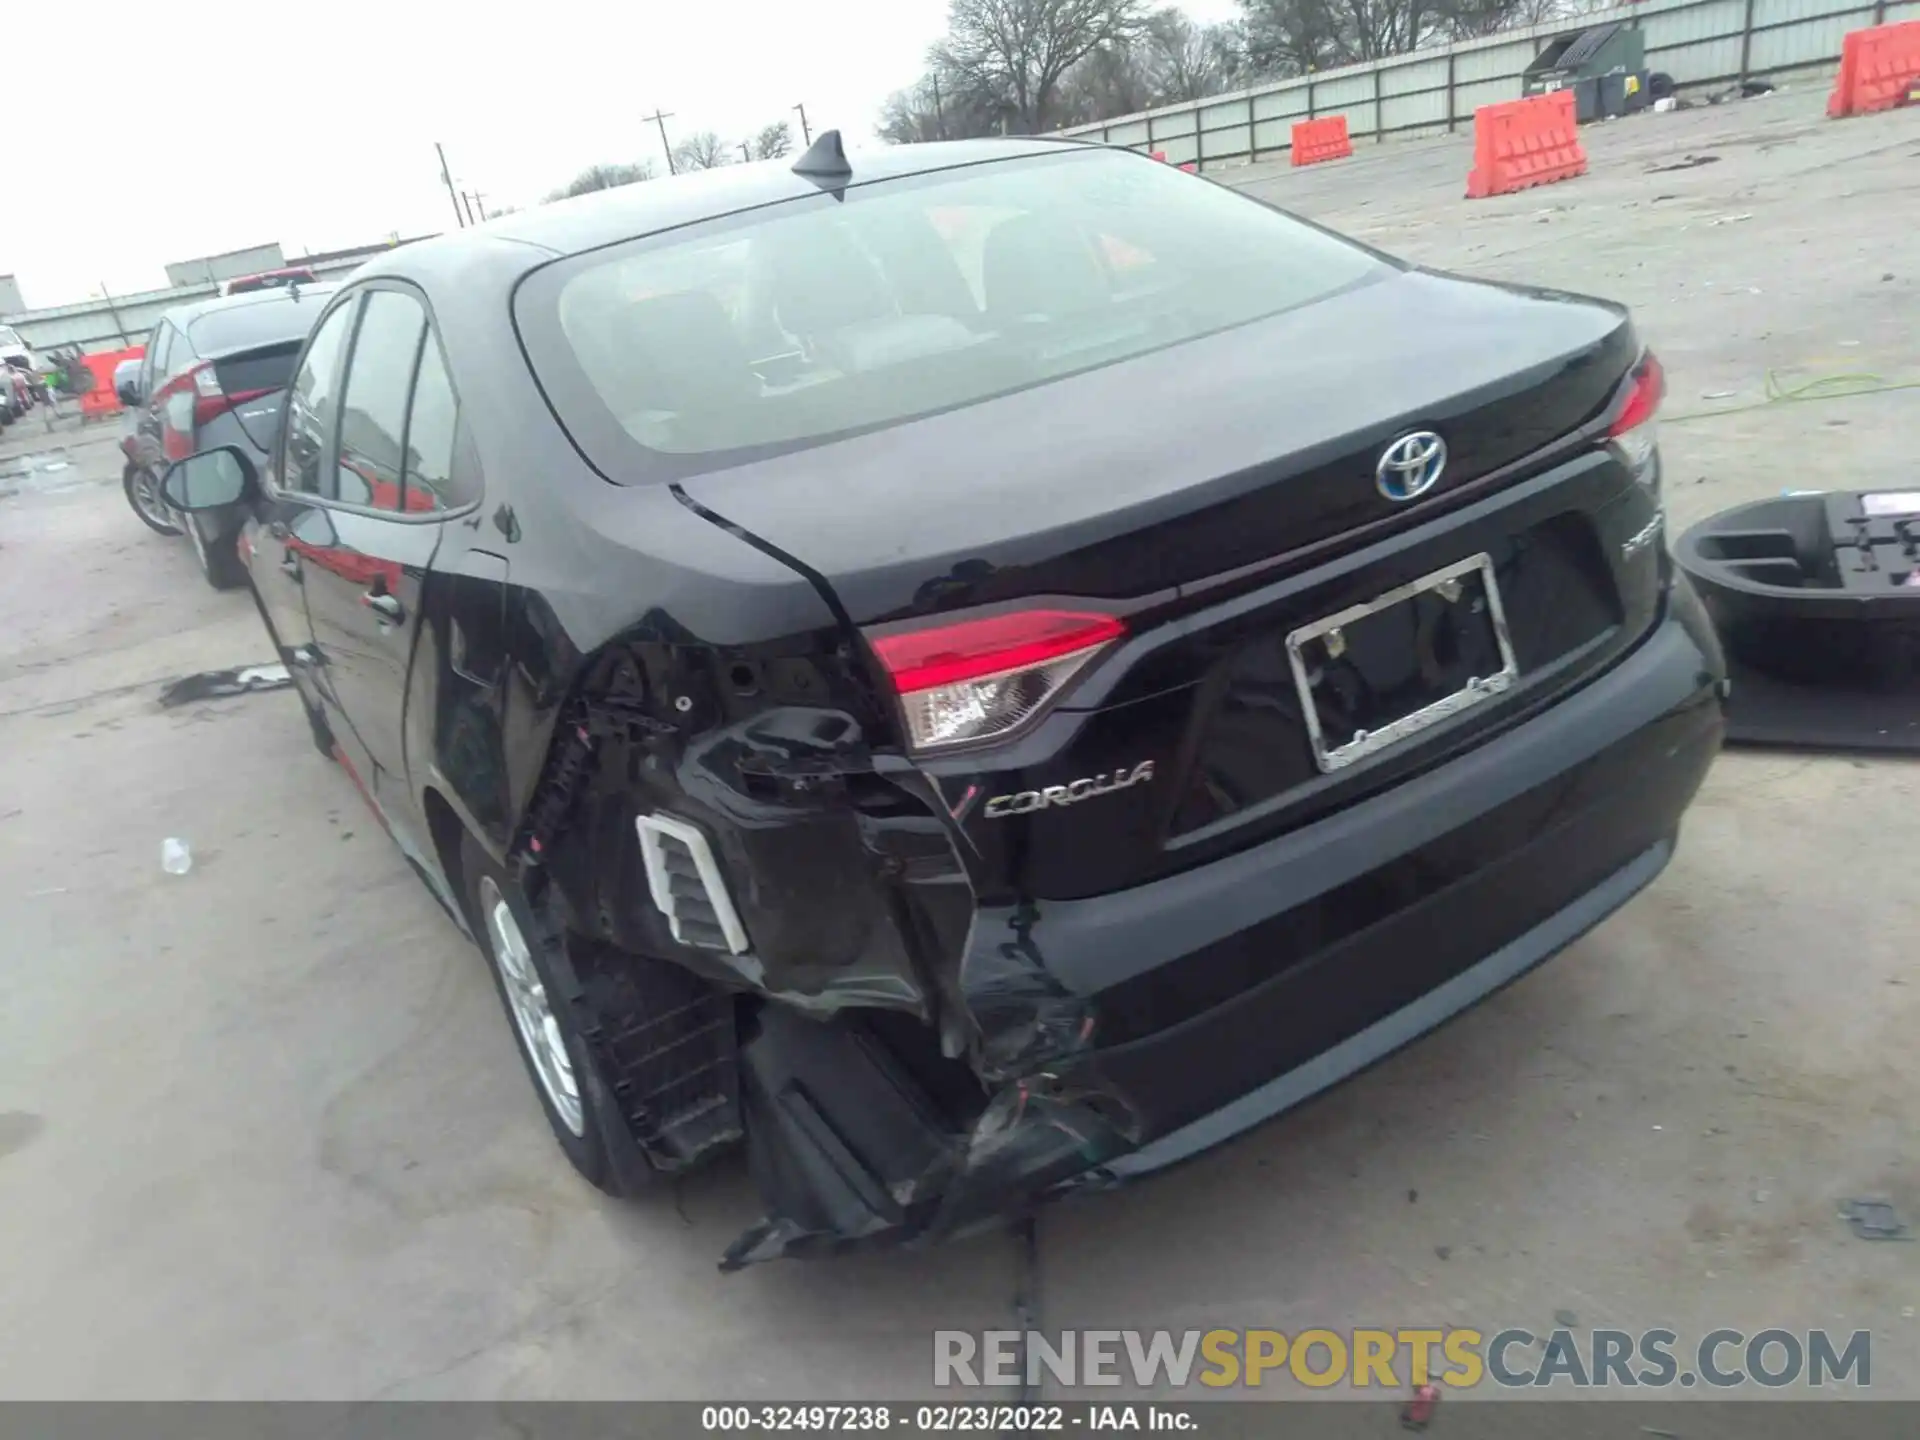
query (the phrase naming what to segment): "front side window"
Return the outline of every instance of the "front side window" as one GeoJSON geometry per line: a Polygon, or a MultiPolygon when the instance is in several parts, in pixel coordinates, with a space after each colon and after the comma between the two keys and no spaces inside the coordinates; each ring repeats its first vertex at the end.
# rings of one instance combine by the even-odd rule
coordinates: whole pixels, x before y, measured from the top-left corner
{"type": "Polygon", "coordinates": [[[521,287],[515,306],[529,354],[558,417],[602,472],[616,479],[662,478],[872,430],[1056,381],[1279,313],[1391,271],[1378,256],[1240,195],[1127,154],[1063,147],[1063,151],[849,188],[843,202],[816,196],[556,262],[521,287]]]}
{"type": "Polygon", "coordinates": [[[410,390],[426,322],[424,308],[410,295],[378,288],[368,294],[347,369],[341,412],[335,483],[325,497],[375,509],[400,510],[400,490],[410,390]]]}
{"type": "Polygon", "coordinates": [[[286,490],[315,495],[323,493],[323,461],[337,411],[337,380],[340,358],[359,305],[349,301],[329,314],[313,337],[288,390],[285,415],[285,456],[282,484],[286,490]]]}

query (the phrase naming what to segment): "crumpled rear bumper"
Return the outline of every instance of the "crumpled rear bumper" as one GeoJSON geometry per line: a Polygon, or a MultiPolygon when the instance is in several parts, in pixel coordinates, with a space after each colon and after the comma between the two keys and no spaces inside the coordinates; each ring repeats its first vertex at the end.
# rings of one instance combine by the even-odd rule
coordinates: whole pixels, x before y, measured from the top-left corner
{"type": "Polygon", "coordinates": [[[997,1087],[971,1127],[957,1133],[898,1055],[854,1018],[824,1022],[769,1005],[742,1050],[749,1155],[770,1214],[729,1248],[722,1268],[861,1245],[934,1241],[1021,1213],[1053,1193],[1120,1182],[1190,1157],[1298,1103],[1382,1058],[1550,958],[1654,880],[1671,856],[1680,821],[1720,746],[1723,663],[1704,613],[1681,581],[1663,621],[1616,667],[1546,713],[1432,771],[1317,823],[1209,865],[1111,896],[980,909],[968,940],[961,980],[984,1033],[985,1072],[997,1087]]]}

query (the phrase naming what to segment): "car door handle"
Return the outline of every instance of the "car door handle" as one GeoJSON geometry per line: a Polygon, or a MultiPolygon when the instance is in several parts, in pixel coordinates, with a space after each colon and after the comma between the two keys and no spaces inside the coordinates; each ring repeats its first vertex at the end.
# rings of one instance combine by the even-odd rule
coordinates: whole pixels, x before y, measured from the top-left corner
{"type": "Polygon", "coordinates": [[[291,554],[283,554],[279,562],[279,570],[289,579],[297,583],[301,582],[302,576],[300,564],[296,557],[291,554]]]}
{"type": "Polygon", "coordinates": [[[397,598],[389,594],[369,591],[362,593],[361,603],[374,612],[383,623],[398,624],[404,617],[404,610],[397,598]]]}

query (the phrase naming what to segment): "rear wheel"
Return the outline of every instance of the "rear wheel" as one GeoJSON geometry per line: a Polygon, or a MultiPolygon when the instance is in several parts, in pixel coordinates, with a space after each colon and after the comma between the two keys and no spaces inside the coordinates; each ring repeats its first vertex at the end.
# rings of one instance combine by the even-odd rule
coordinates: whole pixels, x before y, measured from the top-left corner
{"type": "Polygon", "coordinates": [[[577,1019],[583,1012],[581,988],[566,955],[563,932],[531,902],[515,879],[469,835],[463,838],[461,869],[468,915],[477,941],[487,956],[517,1045],[555,1138],[576,1170],[599,1189],[616,1196],[628,1196],[646,1188],[655,1173],[639,1153],[608,1085],[600,1075],[577,1019]]]}
{"type": "Polygon", "coordinates": [[[144,467],[129,466],[123,475],[123,487],[128,503],[135,513],[149,528],[162,535],[175,536],[181,533],[180,527],[174,522],[161,499],[159,479],[151,470],[144,467]]]}

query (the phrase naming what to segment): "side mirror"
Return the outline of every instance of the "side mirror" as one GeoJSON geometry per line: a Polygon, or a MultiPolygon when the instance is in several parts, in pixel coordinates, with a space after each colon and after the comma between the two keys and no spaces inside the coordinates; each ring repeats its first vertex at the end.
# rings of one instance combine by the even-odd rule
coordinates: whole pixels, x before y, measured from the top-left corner
{"type": "Polygon", "coordinates": [[[245,498],[257,483],[257,474],[251,461],[244,453],[232,447],[218,447],[172,463],[162,477],[161,492],[166,503],[175,510],[185,513],[208,511],[237,503],[245,498]]]}

